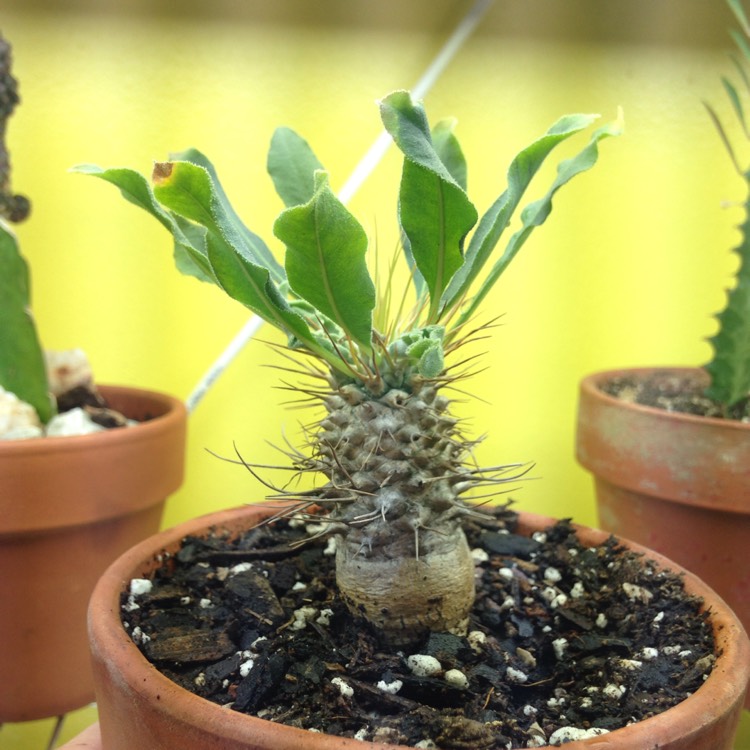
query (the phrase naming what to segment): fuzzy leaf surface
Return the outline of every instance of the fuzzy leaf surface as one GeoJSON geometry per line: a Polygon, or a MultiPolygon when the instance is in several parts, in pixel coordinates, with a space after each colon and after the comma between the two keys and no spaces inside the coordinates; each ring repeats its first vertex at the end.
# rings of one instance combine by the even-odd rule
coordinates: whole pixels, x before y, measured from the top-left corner
{"type": "Polygon", "coordinates": [[[273,279],[281,284],[285,279],[284,267],[277,261],[264,241],[256,234],[247,228],[235,211],[228,198],[222,186],[215,168],[211,161],[197,149],[192,148],[169,156],[172,161],[186,161],[204,168],[210,176],[213,191],[226,221],[231,222],[232,228],[241,236],[247,248],[252,248],[253,256],[258,259],[259,263],[268,269],[273,279]]]}
{"type": "MultiPolygon", "coordinates": [[[[467,291],[470,285],[479,275],[518,206],[528,186],[546,158],[557,145],[590,125],[598,115],[569,115],[562,118],[541,138],[522,151],[513,161],[508,173],[508,187],[483,217],[470,242],[465,265],[446,294],[444,305],[449,308],[467,291]]],[[[521,212],[522,226],[509,240],[504,252],[481,282],[476,294],[461,316],[461,322],[469,319],[536,227],[542,225],[551,212],[553,198],[558,190],[579,174],[593,167],[598,158],[598,143],[605,138],[618,135],[622,132],[622,123],[618,120],[596,130],[585,147],[576,155],[560,163],[553,184],[542,198],[527,205],[521,212]]]]}
{"type": "Polygon", "coordinates": [[[314,173],[324,169],[306,140],[289,128],[282,127],[276,129],[272,137],[267,160],[267,169],[278,193],[287,208],[307,203],[312,199],[315,189],[314,173]]]}
{"type": "Polygon", "coordinates": [[[274,225],[274,233],[287,247],[285,262],[287,275],[292,290],[331,320],[355,341],[369,350],[371,345],[372,314],[375,304],[375,289],[366,265],[367,236],[361,225],[332,192],[325,172],[317,172],[314,195],[306,204],[286,209],[277,219],[274,225]]]}
{"type": "Polygon", "coordinates": [[[129,202],[141,208],[154,217],[172,234],[174,242],[174,256],[177,267],[184,274],[193,276],[203,281],[217,283],[208,261],[205,239],[205,229],[189,223],[162,207],[156,199],[148,179],[137,171],[127,168],[102,168],[96,165],[82,164],[75,167],[70,171],[97,177],[118,187],[123,197],[129,202]]]}
{"type": "Polygon", "coordinates": [[[263,263],[263,257],[240,230],[219,199],[209,172],[204,167],[185,161],[156,165],[154,195],[161,204],[176,214],[204,228],[207,256],[212,272],[218,283],[225,291],[272,325],[306,343],[315,351],[319,349],[318,343],[303,318],[293,311],[274,282],[270,268],[263,263]]]}
{"type": "Polygon", "coordinates": [[[463,241],[477,220],[477,212],[463,189],[443,162],[433,143],[427,117],[421,104],[415,103],[408,92],[399,91],[391,94],[380,102],[381,117],[386,128],[405,157],[399,196],[399,214],[401,226],[409,241],[409,251],[427,286],[430,298],[430,322],[437,322],[439,315],[438,307],[441,295],[463,262],[463,241]]]}
{"type": "Polygon", "coordinates": [[[45,423],[50,419],[54,411],[48,388],[44,358],[30,310],[30,283],[27,263],[21,255],[15,236],[0,223],[0,385],[34,407],[41,421],[45,423]]]}

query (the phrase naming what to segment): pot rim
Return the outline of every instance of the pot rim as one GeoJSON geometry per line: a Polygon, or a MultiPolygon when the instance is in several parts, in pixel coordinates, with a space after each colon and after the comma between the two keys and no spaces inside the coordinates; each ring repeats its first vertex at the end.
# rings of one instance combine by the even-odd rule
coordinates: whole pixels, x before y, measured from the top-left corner
{"type": "MultiPolygon", "coordinates": [[[[180,720],[203,727],[216,727],[225,740],[256,742],[267,736],[276,736],[274,747],[280,750],[296,750],[301,746],[322,750],[330,736],[282,725],[245,714],[231,712],[176,685],[148,662],[122,626],[120,618],[120,596],[132,579],[153,569],[155,557],[177,547],[184,536],[223,526],[248,528],[250,524],[269,514],[269,504],[256,504],[212,513],[180,524],[138,544],[115,561],[100,579],[90,600],[88,622],[92,652],[118,686],[127,686],[132,698],[138,693],[138,700],[160,705],[161,710],[180,720]],[[169,699],[174,696],[185,701],[187,709],[177,710],[169,699]],[[287,740],[278,739],[279,730],[287,740]]],[[[604,742],[609,750],[627,750],[636,746],[651,747],[655,737],[666,747],[668,742],[685,735],[686,727],[695,725],[696,717],[707,717],[722,712],[734,711],[739,716],[750,674],[750,642],[740,622],[719,596],[697,577],[661,555],[625,539],[620,539],[628,548],[646,555],[661,567],[667,567],[683,574],[687,590],[703,598],[711,615],[718,659],[703,685],[680,704],[660,714],[600,737],[568,744],[571,749],[592,749],[604,742]]],[[[553,518],[523,512],[519,514],[519,529],[526,533],[546,527],[555,522],[553,518]]],[[[355,750],[369,747],[379,750],[409,750],[403,746],[369,743],[338,737],[340,750],[355,750]]],[[[584,543],[592,547],[602,543],[611,536],[606,532],[573,524],[584,543]]]]}
{"type": "Polygon", "coordinates": [[[108,398],[117,401],[125,396],[134,396],[152,403],[163,412],[126,429],[121,428],[109,429],[82,435],[54,436],[15,440],[0,440],[0,458],[13,457],[18,454],[53,453],[63,453],[90,449],[99,445],[122,444],[140,438],[132,436],[134,428],[142,435],[146,432],[155,432],[166,428],[165,422],[170,424],[183,418],[186,413],[186,407],[180,399],[167,393],[137,387],[101,384],[96,387],[108,398]]]}
{"type": "Polygon", "coordinates": [[[7,538],[103,521],[148,508],[162,502],[182,484],[188,412],[183,402],[171,395],[134,387],[101,385],[100,390],[113,406],[130,418],[147,419],[135,425],[83,435],[0,441],[0,480],[4,483],[0,495],[0,537],[7,538]],[[154,461],[159,455],[161,463],[154,461]]]}
{"type": "Polygon", "coordinates": [[[723,429],[736,430],[750,430],[750,423],[742,422],[735,419],[728,419],[717,417],[709,417],[663,409],[620,399],[602,390],[601,385],[618,377],[629,377],[640,378],[657,373],[672,374],[690,374],[708,377],[704,368],[689,366],[642,366],[610,369],[593,372],[583,377],[580,382],[581,391],[591,397],[609,404],[616,404],[623,408],[627,408],[650,415],[655,419],[676,420],[690,424],[719,427],[723,429]]]}

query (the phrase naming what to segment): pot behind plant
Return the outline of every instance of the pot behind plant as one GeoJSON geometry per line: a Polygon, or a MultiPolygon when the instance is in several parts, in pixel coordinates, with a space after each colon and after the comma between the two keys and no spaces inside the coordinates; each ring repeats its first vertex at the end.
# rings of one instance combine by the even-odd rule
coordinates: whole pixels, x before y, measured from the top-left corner
{"type": "MultiPolygon", "coordinates": [[[[204,535],[211,529],[236,535],[254,526],[272,511],[250,507],[217,513],[187,522],[145,541],[121,556],[106,572],[97,584],[89,608],[89,626],[103,747],[107,750],[129,750],[135,746],[158,750],[297,750],[301,747],[313,749],[362,750],[366,747],[393,750],[397,747],[319,734],[249,716],[218,706],[179,687],[155,669],[140,652],[122,625],[120,614],[121,595],[133,578],[147,577],[161,562],[162,553],[176,551],[185,535],[204,535]]],[[[731,750],[750,671],[750,644],[740,623],[719,597],[692,574],[685,573],[686,590],[706,600],[717,645],[717,663],[701,688],[683,702],[660,715],[597,738],[571,743],[565,747],[616,750],[731,750]]],[[[529,535],[552,524],[553,519],[521,513],[519,533],[529,535]]],[[[586,546],[600,545],[609,537],[603,532],[580,527],[578,536],[586,546]]],[[[648,554],[661,566],[679,570],[672,562],[628,542],[630,548],[648,554]]]]}
{"type": "Polygon", "coordinates": [[[104,569],[124,551],[158,530],[166,497],[180,486],[183,477],[186,412],[184,405],[173,397],[139,389],[102,386],[101,391],[113,408],[144,424],[87,435],[0,442],[0,676],[0,721],[15,722],[59,715],[92,702],[94,695],[86,632],[86,606],[95,584],[104,569]]]}
{"type": "Polygon", "coordinates": [[[660,552],[691,571],[709,584],[733,609],[747,630],[750,625],[750,556],[747,551],[750,540],[750,424],[731,420],[696,416],[625,402],[602,391],[602,385],[618,377],[643,378],[660,371],[671,375],[700,377],[705,374],[693,368],[640,368],[602,372],[587,377],[581,382],[577,434],[577,458],[594,476],[600,527],[660,552]]]}

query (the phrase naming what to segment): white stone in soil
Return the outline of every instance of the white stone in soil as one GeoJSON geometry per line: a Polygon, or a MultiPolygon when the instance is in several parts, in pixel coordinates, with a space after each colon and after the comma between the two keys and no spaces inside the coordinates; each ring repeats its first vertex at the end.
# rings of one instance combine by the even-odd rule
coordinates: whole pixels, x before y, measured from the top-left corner
{"type": "Polygon", "coordinates": [[[152,581],[148,579],[141,579],[137,578],[130,581],[130,593],[134,596],[141,596],[150,593],[153,587],[152,581]]]}
{"type": "Polygon", "coordinates": [[[507,667],[506,672],[506,676],[509,681],[518,684],[522,684],[528,681],[528,675],[521,671],[513,667],[507,667]]]}
{"type": "Polygon", "coordinates": [[[47,372],[48,384],[51,391],[56,397],[74,388],[81,386],[91,386],[93,382],[92,368],[86,355],[81,348],[61,351],[48,351],[44,353],[47,372]]]}
{"type": "Polygon", "coordinates": [[[651,647],[644,647],[639,654],[642,659],[646,661],[651,661],[657,658],[659,654],[658,649],[651,647]]]}
{"type": "Polygon", "coordinates": [[[481,652],[482,647],[486,642],[486,634],[482,631],[470,631],[467,636],[467,640],[471,648],[477,653],[481,652]]]}
{"type": "Polygon", "coordinates": [[[562,659],[568,646],[568,640],[565,638],[558,638],[553,640],[552,644],[555,655],[558,660],[562,659]]]}
{"type": "Polygon", "coordinates": [[[59,437],[91,434],[103,431],[105,428],[91,420],[90,416],[82,409],[77,407],[68,411],[56,415],[47,423],[46,432],[47,436],[52,437],[59,437]]]}
{"type": "Polygon", "coordinates": [[[613,683],[609,683],[602,689],[602,693],[607,697],[616,700],[618,700],[624,696],[626,692],[625,686],[621,685],[617,685],[613,683]]]}
{"type": "Polygon", "coordinates": [[[293,614],[294,620],[290,626],[292,630],[301,630],[305,628],[308,622],[314,620],[319,614],[316,608],[309,606],[304,606],[294,611],[293,614]]]}
{"type": "Polygon", "coordinates": [[[247,677],[250,672],[254,666],[254,659],[250,658],[240,664],[239,668],[239,672],[241,677],[247,677]]]}
{"type": "Polygon", "coordinates": [[[557,583],[562,579],[562,575],[558,569],[554,567],[550,566],[545,569],[544,574],[544,579],[549,582],[553,583],[557,583]]]}
{"type": "Polygon", "coordinates": [[[424,677],[438,675],[442,670],[442,666],[436,658],[430,655],[420,654],[414,654],[407,657],[407,665],[411,671],[416,676],[420,676],[424,677]]]}
{"type": "Polygon", "coordinates": [[[469,681],[466,675],[461,671],[457,669],[450,669],[445,672],[444,679],[447,683],[454,687],[461,689],[465,689],[469,686],[469,681]]]}
{"type": "Polygon", "coordinates": [[[0,387],[0,439],[25,439],[39,437],[43,434],[42,427],[35,409],[29,404],[17,398],[15,394],[0,387]]]}
{"type": "Polygon", "coordinates": [[[397,694],[403,686],[403,681],[395,679],[390,682],[386,682],[385,680],[380,680],[376,685],[377,689],[384,693],[391,694],[397,694]]]}
{"type": "Polygon", "coordinates": [[[334,677],[330,682],[337,687],[341,695],[346,698],[351,698],[354,694],[354,690],[345,680],[340,677],[334,677]]]}
{"type": "Polygon", "coordinates": [[[588,729],[583,729],[571,726],[566,726],[560,728],[553,732],[549,739],[549,744],[555,746],[561,745],[565,742],[570,742],[579,740],[583,740],[604,735],[608,733],[607,729],[593,727],[588,729]]]}
{"type": "Polygon", "coordinates": [[[489,554],[484,549],[480,548],[475,548],[471,550],[471,555],[473,562],[477,565],[487,562],[489,559],[489,554]]]}

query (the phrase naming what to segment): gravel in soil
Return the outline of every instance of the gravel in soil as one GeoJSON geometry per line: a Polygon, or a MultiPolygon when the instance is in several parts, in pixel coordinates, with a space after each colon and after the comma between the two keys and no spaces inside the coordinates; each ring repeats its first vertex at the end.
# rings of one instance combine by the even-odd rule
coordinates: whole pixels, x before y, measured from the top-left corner
{"type": "Polygon", "coordinates": [[[705,392],[708,385],[708,377],[704,372],[684,373],[665,369],[653,373],[646,377],[637,378],[629,375],[615,378],[601,385],[603,391],[622,400],[661,409],[704,417],[725,418],[742,421],[750,421],[750,399],[745,398],[726,411],[723,405],[707,396],[705,392]]]}
{"type": "Polygon", "coordinates": [[[122,597],[123,623],[144,654],[164,675],[193,693],[234,710],[310,730],[380,742],[446,750],[494,750],[543,746],[604,733],[660,712],[682,701],[702,684],[714,661],[714,637],[700,601],[685,594],[681,578],[620,547],[614,538],[595,548],[582,548],[567,520],[529,538],[515,534],[516,515],[504,506],[474,517],[464,525],[476,562],[476,601],[467,637],[437,632],[407,650],[384,649],[366,625],[351,615],[335,594],[332,543],[322,539],[297,546],[308,534],[302,522],[286,521],[253,529],[233,540],[220,533],[185,539],[179,552],[166,557],[149,584],[136,579],[122,597]]]}

